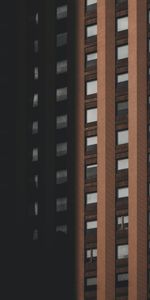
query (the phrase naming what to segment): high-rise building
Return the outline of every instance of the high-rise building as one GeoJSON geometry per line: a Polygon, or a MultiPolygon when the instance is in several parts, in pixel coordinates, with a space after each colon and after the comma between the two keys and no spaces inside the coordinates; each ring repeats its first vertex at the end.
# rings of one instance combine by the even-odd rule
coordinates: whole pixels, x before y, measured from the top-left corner
{"type": "Polygon", "coordinates": [[[1,141],[0,156],[1,242],[1,270],[3,278],[2,284],[4,288],[6,300],[11,289],[12,299],[33,299],[110,300],[150,300],[150,180],[149,176],[150,154],[149,142],[150,136],[150,89],[149,85],[150,73],[150,0],[14,0],[4,0],[1,6],[0,15],[0,96],[0,137],[1,141]]]}

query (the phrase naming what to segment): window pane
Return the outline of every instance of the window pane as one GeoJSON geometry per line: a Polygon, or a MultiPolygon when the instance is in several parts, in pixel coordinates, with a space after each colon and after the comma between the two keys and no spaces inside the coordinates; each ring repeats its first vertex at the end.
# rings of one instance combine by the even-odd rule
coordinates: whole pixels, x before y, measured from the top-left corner
{"type": "Polygon", "coordinates": [[[94,36],[98,35],[97,34],[97,25],[89,25],[91,26],[87,26],[86,29],[86,37],[88,38],[94,36]]]}
{"type": "Polygon", "coordinates": [[[38,67],[35,67],[34,70],[34,79],[37,80],[39,76],[38,67]]]}
{"type": "Polygon", "coordinates": [[[128,143],[128,130],[121,130],[123,131],[118,131],[117,134],[117,145],[125,144],[128,143]]]}
{"type": "Polygon", "coordinates": [[[90,277],[92,278],[87,278],[86,281],[86,285],[88,286],[92,286],[97,284],[97,278],[95,277],[90,277]]]}
{"type": "Polygon", "coordinates": [[[57,7],[57,10],[56,14],[57,20],[59,20],[67,17],[67,5],[62,5],[64,6],[57,7]]]}
{"type": "Polygon", "coordinates": [[[117,47],[117,58],[118,60],[128,58],[128,45],[125,45],[117,47]]]}
{"type": "Polygon", "coordinates": [[[38,53],[38,40],[35,40],[34,43],[34,52],[37,53],[38,53]]]}
{"type": "Polygon", "coordinates": [[[97,2],[97,0],[87,0],[87,6],[90,5],[98,3],[97,2]]]}
{"type": "Polygon", "coordinates": [[[86,168],[86,179],[92,179],[96,178],[97,172],[97,164],[92,164],[94,165],[87,165],[86,168]]]}
{"type": "Polygon", "coordinates": [[[57,226],[56,227],[56,232],[62,232],[66,234],[67,234],[67,225],[59,225],[57,226]]]}
{"type": "Polygon", "coordinates": [[[86,84],[86,95],[91,95],[97,93],[97,80],[93,80],[91,81],[87,81],[86,84]]]}
{"type": "Polygon", "coordinates": [[[56,90],[56,100],[57,102],[62,101],[67,99],[67,87],[62,87],[64,88],[60,88],[56,90]]]}
{"type": "Polygon", "coordinates": [[[67,60],[62,60],[64,61],[57,62],[57,66],[56,69],[57,74],[61,74],[67,72],[67,60]]]}
{"type": "Polygon", "coordinates": [[[60,170],[56,172],[56,182],[57,184],[61,184],[67,182],[67,170],[60,170]]]}
{"type": "Polygon", "coordinates": [[[118,74],[117,77],[117,83],[120,83],[128,81],[128,73],[124,73],[122,74],[118,74]]]}
{"type": "Polygon", "coordinates": [[[65,143],[60,143],[56,145],[56,156],[58,157],[63,156],[67,154],[67,142],[63,142],[65,143]]]}
{"type": "Polygon", "coordinates": [[[56,121],[56,128],[58,129],[62,129],[67,127],[67,115],[63,115],[61,116],[57,116],[56,121]]]}
{"type": "Polygon", "coordinates": [[[128,17],[126,16],[127,17],[122,17],[117,19],[117,31],[119,32],[124,30],[128,30],[128,17]]]}
{"type": "Polygon", "coordinates": [[[94,109],[87,109],[86,116],[86,121],[87,123],[96,122],[97,120],[97,108],[92,108],[94,109]]]}
{"type": "Polygon", "coordinates": [[[124,187],[122,188],[118,188],[117,190],[117,194],[118,198],[121,198],[128,197],[128,187],[124,187]]]}
{"type": "Polygon", "coordinates": [[[123,274],[118,274],[117,277],[118,282],[127,281],[128,281],[128,273],[121,273],[123,274]]]}
{"type": "Polygon", "coordinates": [[[34,121],[32,124],[32,134],[37,134],[38,132],[38,121],[34,121]]]}
{"type": "Polygon", "coordinates": [[[117,217],[117,229],[120,230],[127,230],[128,228],[128,216],[119,216],[121,217],[117,217]]]}
{"type": "Polygon", "coordinates": [[[34,94],[33,99],[33,107],[37,107],[38,105],[38,94],[34,94]]]}
{"type": "Polygon", "coordinates": [[[57,198],[56,201],[56,211],[59,212],[63,212],[67,210],[67,198],[65,197],[61,198],[57,198]]]}
{"type": "Polygon", "coordinates": [[[89,204],[97,203],[97,192],[92,192],[94,193],[87,193],[86,196],[86,202],[87,206],[89,204]]]}
{"type": "Polygon", "coordinates": [[[121,102],[117,103],[117,115],[119,116],[120,114],[120,116],[124,114],[127,114],[128,110],[128,101],[123,101],[125,102],[121,102]]]}
{"type": "Polygon", "coordinates": [[[32,151],[32,161],[38,161],[38,148],[34,148],[32,151]]]}
{"type": "Polygon", "coordinates": [[[91,258],[89,259],[93,258],[96,258],[97,256],[97,250],[95,247],[94,249],[90,249],[86,250],[86,258],[88,259],[91,258]]]}
{"type": "Polygon", "coordinates": [[[86,65],[87,67],[94,66],[96,64],[97,58],[97,52],[93,52],[93,53],[86,54],[86,65]]]}
{"type": "Polygon", "coordinates": [[[57,47],[59,47],[63,46],[67,44],[67,33],[66,32],[64,33],[57,34],[57,43],[56,41],[57,47]]]}
{"type": "Polygon", "coordinates": [[[126,245],[118,245],[117,248],[117,259],[123,259],[128,258],[128,244],[124,244],[126,245]]]}
{"type": "Polygon", "coordinates": [[[86,228],[87,230],[92,229],[96,229],[97,227],[97,221],[96,220],[94,221],[87,221],[86,224],[86,228]]]}
{"type": "Polygon", "coordinates": [[[129,169],[128,168],[128,158],[124,159],[121,159],[117,160],[117,170],[129,169]]]}
{"type": "Polygon", "coordinates": [[[97,136],[93,136],[91,137],[87,137],[86,140],[86,150],[89,151],[95,150],[95,146],[97,145],[97,136]]]}

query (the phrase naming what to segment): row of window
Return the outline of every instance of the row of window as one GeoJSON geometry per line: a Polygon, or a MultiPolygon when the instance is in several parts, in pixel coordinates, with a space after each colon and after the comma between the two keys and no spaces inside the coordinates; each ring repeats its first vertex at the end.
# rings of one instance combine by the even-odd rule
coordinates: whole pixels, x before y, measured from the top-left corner
{"type": "MultiPolygon", "coordinates": [[[[119,259],[127,259],[128,257],[128,244],[120,244],[122,245],[117,245],[116,250],[116,258],[119,259]]],[[[86,261],[91,261],[92,259],[96,259],[97,257],[97,249],[93,248],[95,249],[87,249],[86,252],[86,261]]]]}
{"type": "MultiPolygon", "coordinates": [[[[122,216],[116,217],[116,229],[119,230],[127,230],[128,228],[128,216],[126,215],[124,216],[122,216]]],[[[97,228],[97,221],[95,220],[90,221],[92,220],[86,222],[86,230],[98,229],[97,228]]]]}
{"type": "MultiPolygon", "coordinates": [[[[88,277],[87,279],[86,277],[85,283],[86,287],[95,287],[97,284],[97,277],[88,277]]],[[[120,273],[118,274],[117,274],[116,278],[116,282],[119,283],[128,282],[128,273],[120,273]]]]}
{"type": "MultiPolygon", "coordinates": [[[[86,96],[90,96],[97,93],[97,80],[91,80],[86,82],[86,96]]],[[[64,87],[56,89],[56,102],[60,102],[66,100],[67,100],[68,96],[68,89],[67,87],[64,87]]],[[[120,74],[117,74],[117,84],[127,82],[128,80],[128,73],[124,73],[120,74]]],[[[120,108],[121,111],[121,109],[123,110],[127,109],[127,103],[128,102],[124,103],[124,108],[120,108]]],[[[59,68],[59,74],[61,73],[59,68]]],[[[120,106],[123,106],[123,104],[120,104],[120,106]]],[[[62,68],[61,69],[62,71],[62,68]]],[[[66,70],[67,72],[67,69],[66,70]]],[[[119,108],[118,109],[119,111],[119,108]]]]}
{"type": "MultiPolygon", "coordinates": [[[[65,196],[60,197],[56,198],[56,213],[62,212],[66,212],[68,208],[68,198],[65,196]]],[[[67,154],[68,148],[68,144],[66,140],[64,140],[61,142],[56,144],[56,155],[57,159],[67,154]]],[[[68,127],[68,117],[67,112],[63,115],[57,116],[56,119],[56,130],[60,130],[68,127]]],[[[57,61],[56,66],[56,74],[59,75],[66,73],[67,73],[68,69],[68,62],[65,56],[61,61],[57,61]]],[[[56,13],[56,17],[57,21],[59,21],[67,18],[68,14],[68,8],[67,4],[65,4],[58,7],[57,6],[56,13]]],[[[68,99],[68,88],[69,87],[65,86],[64,87],[58,88],[56,90],[56,102],[60,102],[68,99]]],[[[67,168],[65,169],[56,171],[56,184],[62,184],[66,183],[68,179],[68,175],[67,168]]],[[[67,43],[68,35],[67,31],[62,33],[58,33],[56,39],[56,46],[59,47],[65,46],[67,43]]],[[[68,227],[66,223],[66,220],[64,220],[63,224],[56,225],[56,233],[60,233],[67,234],[68,232],[68,227]]],[[[57,80],[59,80],[58,77],[57,80]]]]}

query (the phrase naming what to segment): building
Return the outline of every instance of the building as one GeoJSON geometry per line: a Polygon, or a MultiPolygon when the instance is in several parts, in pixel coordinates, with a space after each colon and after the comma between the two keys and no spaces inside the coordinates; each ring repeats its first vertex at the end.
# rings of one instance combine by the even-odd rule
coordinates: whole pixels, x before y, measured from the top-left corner
{"type": "Polygon", "coordinates": [[[149,268],[150,240],[150,187],[149,170],[150,156],[149,141],[150,131],[149,118],[150,96],[149,80],[150,74],[149,58],[150,54],[150,0],[66,0],[48,1],[22,0],[6,1],[1,4],[0,23],[1,42],[0,47],[0,136],[1,140],[0,155],[1,242],[1,269],[6,300],[8,299],[9,286],[15,299],[51,299],[53,294],[53,299],[90,300],[141,300],[150,299],[150,273],[149,268]]]}

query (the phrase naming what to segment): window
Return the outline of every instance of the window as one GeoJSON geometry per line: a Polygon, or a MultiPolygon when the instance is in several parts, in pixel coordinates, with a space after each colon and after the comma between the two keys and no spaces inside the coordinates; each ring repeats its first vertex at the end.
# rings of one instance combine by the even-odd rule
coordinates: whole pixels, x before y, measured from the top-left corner
{"type": "Polygon", "coordinates": [[[38,105],[38,94],[34,94],[33,99],[33,107],[37,107],[38,105]]]}
{"type": "Polygon", "coordinates": [[[38,174],[34,175],[34,182],[35,188],[38,188],[38,175],[36,175],[38,174]]]}
{"type": "Polygon", "coordinates": [[[36,24],[40,23],[39,22],[39,14],[37,13],[36,12],[35,19],[36,24]]]}
{"type": "Polygon", "coordinates": [[[59,47],[63,46],[67,44],[67,32],[63,32],[65,33],[61,33],[57,34],[57,42],[56,43],[57,47],[59,47]]]}
{"type": "Polygon", "coordinates": [[[56,101],[59,102],[67,99],[67,87],[62,87],[64,88],[58,88],[56,91],[56,101]]]}
{"type": "Polygon", "coordinates": [[[67,170],[60,170],[56,172],[56,183],[58,184],[62,184],[67,182],[67,170]]]}
{"type": "Polygon", "coordinates": [[[117,245],[117,259],[123,259],[128,258],[128,244],[123,244],[125,245],[117,245]]]}
{"type": "Polygon", "coordinates": [[[35,67],[34,70],[34,79],[37,80],[39,78],[38,67],[35,67]]]}
{"type": "Polygon", "coordinates": [[[87,6],[92,5],[97,3],[97,0],[87,0],[86,3],[87,6]]]}
{"type": "Polygon", "coordinates": [[[38,161],[38,148],[33,148],[32,153],[32,161],[35,161],[33,162],[38,161]]]}
{"type": "Polygon", "coordinates": [[[87,221],[86,224],[86,229],[88,230],[92,229],[96,229],[97,227],[97,221],[95,220],[93,221],[87,221]]]}
{"type": "Polygon", "coordinates": [[[56,156],[59,157],[63,156],[67,154],[67,142],[62,142],[64,143],[60,143],[56,145],[56,156]]]}
{"type": "Polygon", "coordinates": [[[38,132],[38,121],[34,121],[32,124],[32,134],[37,134],[38,132]]]}
{"type": "Polygon", "coordinates": [[[89,151],[94,151],[96,149],[97,141],[97,136],[93,136],[91,137],[86,137],[86,151],[91,152],[89,151]]]}
{"type": "Polygon", "coordinates": [[[56,121],[56,128],[59,129],[63,129],[67,127],[67,123],[68,119],[67,120],[67,115],[60,115],[62,116],[57,116],[56,121]]]}
{"type": "Polygon", "coordinates": [[[56,70],[57,74],[61,74],[67,72],[67,60],[62,60],[64,61],[57,62],[56,70]]]}
{"type": "Polygon", "coordinates": [[[118,46],[117,49],[117,59],[119,60],[123,59],[128,58],[128,45],[124,45],[122,46],[118,46]]]}
{"type": "Polygon", "coordinates": [[[86,84],[86,94],[87,96],[97,93],[97,80],[90,80],[92,81],[87,81],[86,84]]]}
{"type": "Polygon", "coordinates": [[[91,165],[87,165],[86,168],[86,179],[95,179],[97,175],[97,164],[93,164],[91,165]]]}
{"type": "Polygon", "coordinates": [[[117,134],[117,145],[127,144],[128,142],[128,130],[120,130],[122,131],[118,131],[117,134]]]}
{"type": "Polygon", "coordinates": [[[65,197],[61,198],[57,198],[56,201],[56,211],[58,212],[62,212],[67,211],[67,198],[65,197]]]}
{"type": "Polygon", "coordinates": [[[34,43],[34,52],[37,53],[38,53],[38,40],[35,40],[34,43]]]}
{"type": "Polygon", "coordinates": [[[97,257],[97,249],[95,248],[91,249],[87,249],[86,252],[86,260],[89,261],[95,260],[97,257]]]}
{"type": "Polygon", "coordinates": [[[35,216],[38,216],[38,203],[36,201],[34,204],[34,210],[35,216]]]}
{"type": "Polygon", "coordinates": [[[118,172],[120,170],[128,169],[128,158],[124,158],[126,159],[118,159],[117,162],[117,168],[118,172]]]}
{"type": "Polygon", "coordinates": [[[90,123],[98,121],[97,120],[97,108],[93,108],[91,109],[87,109],[86,114],[86,123],[90,123]]]}
{"type": "Polygon", "coordinates": [[[96,66],[94,65],[96,65],[97,57],[97,52],[93,52],[93,53],[86,54],[86,67],[96,66]]]}
{"type": "Polygon", "coordinates": [[[95,277],[88,277],[90,278],[86,278],[86,286],[88,287],[97,285],[97,278],[95,277]]]}
{"type": "Polygon", "coordinates": [[[125,102],[121,102],[117,103],[116,108],[116,110],[117,116],[121,116],[127,114],[128,112],[128,101],[123,101],[125,102]]]}
{"type": "Polygon", "coordinates": [[[87,193],[86,196],[86,205],[97,203],[97,192],[93,192],[91,193],[87,193]]]}
{"type": "Polygon", "coordinates": [[[33,239],[34,241],[38,240],[38,229],[34,229],[33,234],[33,239]]]}
{"type": "Polygon", "coordinates": [[[86,38],[92,37],[97,35],[97,26],[95,23],[94,25],[90,25],[86,27],[86,38]]]}
{"type": "Polygon", "coordinates": [[[121,187],[123,188],[118,188],[117,191],[117,197],[118,199],[126,197],[128,197],[128,187],[121,187]]]}
{"type": "Polygon", "coordinates": [[[150,9],[148,12],[148,22],[150,25],[150,9]]]}
{"type": "Polygon", "coordinates": [[[117,77],[117,81],[118,85],[120,83],[128,82],[128,73],[121,73],[123,74],[118,74],[117,77]]]}
{"type": "Polygon", "coordinates": [[[87,12],[91,12],[96,9],[97,0],[86,0],[86,10],[87,12]]]}
{"type": "Polygon", "coordinates": [[[56,16],[57,20],[63,19],[67,17],[67,5],[65,5],[57,7],[56,16]]]}
{"type": "Polygon", "coordinates": [[[66,234],[67,234],[67,225],[57,225],[56,228],[56,232],[62,232],[66,234]]]}
{"type": "Polygon", "coordinates": [[[128,30],[128,16],[123,17],[117,18],[117,31],[119,32],[124,30],[128,30]]]}
{"type": "Polygon", "coordinates": [[[117,230],[127,230],[128,228],[128,216],[121,216],[117,217],[117,230]]]}
{"type": "Polygon", "coordinates": [[[118,274],[117,275],[117,281],[120,282],[124,281],[128,281],[128,273],[120,273],[118,274]]]}

